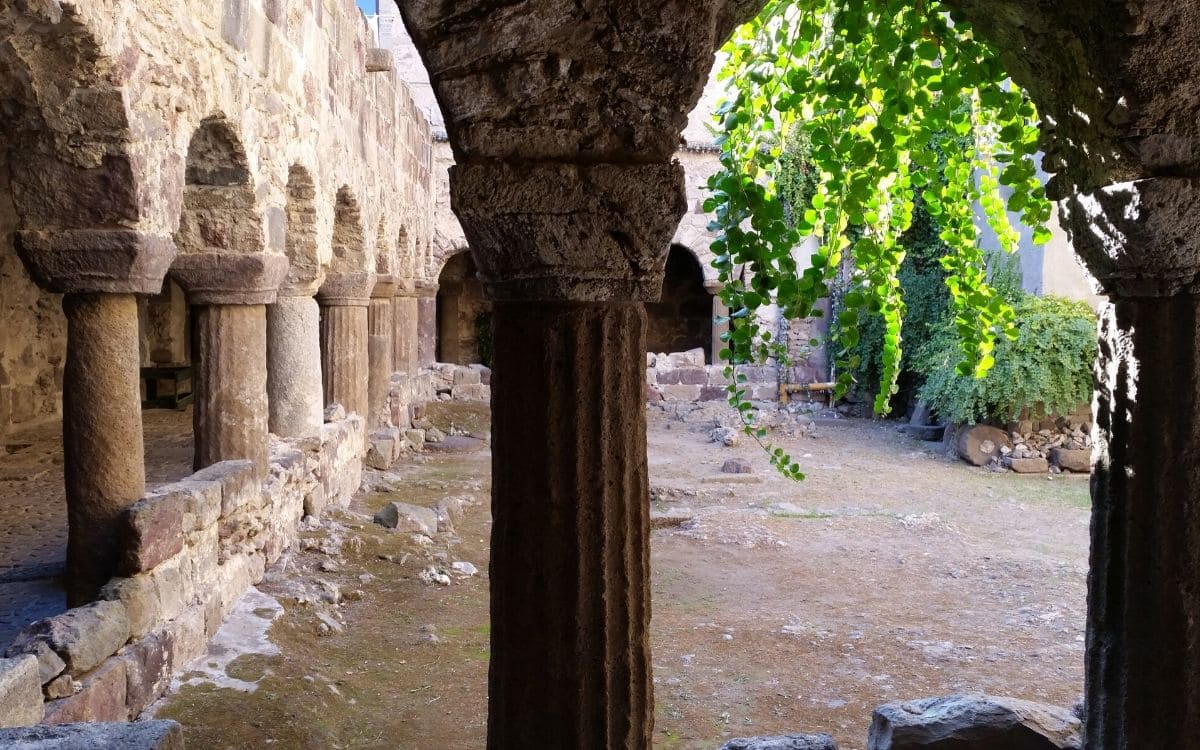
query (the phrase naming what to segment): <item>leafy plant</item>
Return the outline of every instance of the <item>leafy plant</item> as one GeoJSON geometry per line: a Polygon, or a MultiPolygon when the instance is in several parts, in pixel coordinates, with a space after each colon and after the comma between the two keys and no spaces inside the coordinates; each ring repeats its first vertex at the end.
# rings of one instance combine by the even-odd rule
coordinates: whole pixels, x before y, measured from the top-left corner
{"type": "Polygon", "coordinates": [[[994,351],[995,364],[983,379],[959,373],[954,366],[958,356],[958,341],[953,327],[945,326],[917,358],[927,377],[919,393],[937,414],[950,422],[1011,421],[1025,408],[1040,407],[1048,413],[1056,411],[1064,413],[1089,400],[1092,392],[1092,367],[1097,351],[1096,316],[1086,304],[1061,298],[1026,295],[1014,304],[1018,331],[1016,339],[1000,338],[994,351]]]}
{"type": "MultiPolygon", "coordinates": [[[[911,226],[918,195],[941,224],[940,237],[950,250],[943,260],[961,352],[958,371],[983,375],[993,366],[997,338],[1014,333],[1014,313],[987,283],[987,261],[977,242],[974,205],[978,201],[1004,249],[1014,251],[1018,237],[1004,208],[1020,214],[1039,242],[1048,239],[1049,208],[1032,157],[1038,151],[1037,111],[1027,96],[1009,81],[994,49],[976,38],[967,20],[937,0],[813,0],[803,3],[771,0],[755,20],[741,28],[726,47],[730,99],[717,110],[722,167],[710,180],[705,209],[713,213],[715,265],[725,286],[721,293],[733,321],[721,356],[731,362],[786,356],[780,343],[756,326],[756,310],[774,302],[790,320],[811,316],[849,256],[849,276],[835,341],[840,395],[852,384],[852,349],[860,342],[860,324],[869,315],[879,315],[884,327],[877,413],[887,413],[900,369],[902,322],[905,312],[898,274],[906,253],[898,238],[911,226]],[[811,146],[811,163],[820,173],[806,207],[787,216],[778,183],[789,138],[801,138],[811,146]],[[792,250],[806,234],[817,236],[822,244],[802,273],[792,250]],[[956,139],[971,136],[968,148],[958,148],[956,139]],[[1000,187],[1011,190],[1006,202],[1000,187]]],[[[753,429],[744,383],[731,365],[730,402],[741,412],[746,431],[762,442],[766,432],[753,429]]],[[[791,477],[802,478],[798,465],[781,450],[764,442],[775,466],[791,477]]]]}

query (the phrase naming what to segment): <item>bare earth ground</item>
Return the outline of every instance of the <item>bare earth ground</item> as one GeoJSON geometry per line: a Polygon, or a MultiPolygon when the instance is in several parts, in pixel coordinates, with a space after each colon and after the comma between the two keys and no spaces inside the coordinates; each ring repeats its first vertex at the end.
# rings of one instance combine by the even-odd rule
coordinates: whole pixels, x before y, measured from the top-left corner
{"type": "MultiPolygon", "coordinates": [[[[656,748],[713,748],[732,736],[828,730],[849,750],[862,749],[872,708],[882,702],[962,691],[990,692],[1071,706],[1081,693],[1088,506],[1086,482],[1080,477],[1030,477],[987,473],[934,455],[933,448],[875,423],[849,420],[821,426],[818,437],[782,441],[806,467],[810,479],[799,486],[773,476],[756,448],[718,448],[693,426],[652,415],[649,446],[655,511],[689,522],[655,531],[652,538],[654,609],[652,632],[656,691],[656,748]],[[721,484],[720,463],[734,455],[755,463],[752,484],[721,484]]],[[[231,639],[243,653],[226,669],[211,669],[258,685],[254,693],[240,693],[200,677],[161,703],[156,715],[183,721],[190,745],[202,747],[481,749],[486,728],[488,487],[489,455],[479,453],[422,457],[377,481],[396,490],[363,496],[346,515],[307,533],[305,545],[258,588],[282,602],[284,614],[258,608],[246,616],[268,631],[272,647],[231,639]],[[453,534],[439,534],[428,548],[372,524],[367,515],[394,498],[429,506],[446,495],[477,498],[453,534]],[[432,563],[452,580],[449,586],[421,582],[418,574],[432,563]],[[471,561],[481,572],[470,578],[451,569],[454,561],[471,561]],[[329,603],[332,586],[346,598],[339,607],[329,603]]],[[[458,412],[435,414],[435,421],[478,428],[487,418],[458,412]]]]}

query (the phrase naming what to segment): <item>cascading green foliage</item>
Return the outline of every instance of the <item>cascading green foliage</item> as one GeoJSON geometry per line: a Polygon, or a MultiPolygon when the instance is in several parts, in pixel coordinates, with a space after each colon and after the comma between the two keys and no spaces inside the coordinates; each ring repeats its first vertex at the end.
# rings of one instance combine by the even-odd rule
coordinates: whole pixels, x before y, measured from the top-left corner
{"type": "MultiPolygon", "coordinates": [[[[810,317],[816,302],[827,295],[847,256],[850,273],[834,342],[840,395],[849,387],[862,320],[870,313],[880,316],[884,329],[877,413],[886,413],[901,367],[901,324],[905,313],[898,274],[905,252],[898,238],[909,228],[918,194],[942,228],[941,237],[950,250],[942,260],[963,356],[957,370],[982,376],[992,367],[997,336],[1013,336],[1014,313],[987,283],[987,259],[978,244],[974,205],[978,201],[1005,251],[1015,251],[1018,239],[1004,208],[1016,213],[1045,242],[1051,209],[1036,174],[1037,112],[1026,94],[1009,83],[995,50],[975,37],[968,22],[936,0],[771,0],[757,18],[740,29],[725,48],[730,99],[718,109],[721,168],[710,180],[705,209],[713,213],[715,265],[725,285],[720,296],[732,312],[724,359],[733,363],[785,356],[782,346],[756,324],[759,308],[775,303],[789,320],[810,317]],[[808,144],[817,183],[806,208],[787,216],[778,183],[788,142],[799,138],[808,144]],[[793,252],[806,235],[817,236],[821,246],[802,271],[793,252]],[[972,142],[964,149],[956,140],[970,135],[972,142]]],[[[742,413],[747,432],[762,442],[766,432],[752,429],[745,385],[731,364],[730,402],[742,413]]],[[[781,449],[765,444],[777,469],[801,479],[800,469],[781,449]]]]}
{"type": "Polygon", "coordinates": [[[994,354],[997,364],[982,378],[961,375],[953,368],[959,354],[955,331],[947,326],[917,357],[927,376],[920,396],[941,416],[952,423],[1013,420],[1024,408],[1041,408],[1046,413],[1068,413],[1090,399],[1093,385],[1091,365],[1096,355],[1096,314],[1084,303],[1059,298],[1023,295],[1014,304],[1019,335],[1014,339],[999,338],[994,354]]]}

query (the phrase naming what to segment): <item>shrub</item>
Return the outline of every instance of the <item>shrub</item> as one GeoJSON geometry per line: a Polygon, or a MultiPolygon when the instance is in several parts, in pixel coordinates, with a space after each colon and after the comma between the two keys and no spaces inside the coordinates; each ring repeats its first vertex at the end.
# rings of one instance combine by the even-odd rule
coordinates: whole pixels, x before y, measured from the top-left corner
{"type": "Polygon", "coordinates": [[[1096,316],[1086,304],[1055,297],[1024,295],[1014,302],[1019,335],[1014,341],[1003,337],[997,339],[994,368],[983,379],[957,374],[956,367],[962,356],[955,330],[950,324],[943,327],[917,357],[926,377],[919,396],[939,415],[950,422],[1011,421],[1026,407],[1039,407],[1048,412],[1070,412],[1080,403],[1090,400],[1093,386],[1092,368],[1096,353],[1096,316]]]}

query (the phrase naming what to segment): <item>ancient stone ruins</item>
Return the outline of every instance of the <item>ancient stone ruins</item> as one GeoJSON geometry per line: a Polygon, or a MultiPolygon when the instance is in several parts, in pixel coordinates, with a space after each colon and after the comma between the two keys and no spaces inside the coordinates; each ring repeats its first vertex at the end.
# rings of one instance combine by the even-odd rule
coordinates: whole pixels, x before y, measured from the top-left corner
{"type": "MultiPolygon", "coordinates": [[[[0,665],[0,727],[0,742],[19,747],[183,747],[178,724],[132,721],[204,647],[236,603],[295,542],[304,519],[350,502],[365,466],[387,469],[429,438],[419,408],[431,400],[491,401],[493,464],[488,748],[650,748],[653,732],[648,531],[647,400],[664,409],[721,399],[725,378],[715,361],[722,309],[700,202],[714,152],[688,125],[724,39],[763,4],[754,0],[404,1],[369,24],[351,0],[198,0],[187,3],[3,0],[0,20],[0,435],[61,418],[67,526],[64,605],[40,610],[15,629],[0,665]],[[191,465],[181,472],[160,472],[147,456],[168,448],[144,437],[143,404],[192,409],[191,465]]],[[[1085,702],[1072,713],[998,698],[908,696],[875,712],[871,748],[1195,748],[1200,731],[1200,494],[1200,211],[1200,4],[1178,0],[954,0],[1045,113],[1046,167],[1075,249],[1110,299],[1102,316],[1094,411],[975,440],[990,459],[1017,470],[1094,469],[1085,702]]],[[[827,379],[828,356],[796,345],[794,366],[750,373],[753,399],[788,402],[790,387],[827,379]]],[[[729,748],[834,748],[828,735],[734,740],[729,748]]],[[[819,320],[780,325],[800,343],[821,332],[819,320]]]]}

